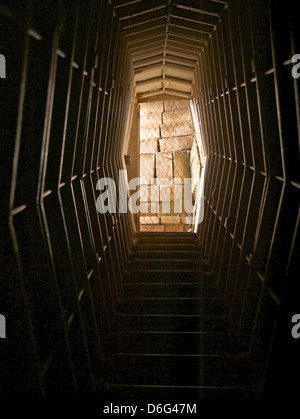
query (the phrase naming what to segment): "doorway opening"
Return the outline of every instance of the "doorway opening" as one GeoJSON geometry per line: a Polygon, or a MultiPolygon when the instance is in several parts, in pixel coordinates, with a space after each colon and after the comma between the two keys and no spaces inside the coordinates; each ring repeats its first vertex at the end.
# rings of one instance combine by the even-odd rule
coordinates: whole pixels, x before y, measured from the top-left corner
{"type": "Polygon", "coordinates": [[[194,232],[194,228],[197,208],[201,173],[203,167],[201,155],[202,151],[198,143],[191,109],[190,100],[165,100],[139,103],[139,167],[140,189],[140,210],[138,219],[139,231],[144,232],[194,232]]]}

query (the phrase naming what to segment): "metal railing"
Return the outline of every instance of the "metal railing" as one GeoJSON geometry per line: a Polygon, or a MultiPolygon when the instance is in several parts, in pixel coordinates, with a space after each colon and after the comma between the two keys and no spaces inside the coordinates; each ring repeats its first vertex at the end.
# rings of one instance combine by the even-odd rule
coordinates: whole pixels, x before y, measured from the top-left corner
{"type": "Polygon", "coordinates": [[[219,292],[228,301],[229,317],[236,332],[248,339],[250,356],[256,356],[263,365],[272,364],[275,371],[278,358],[272,356],[285,339],[286,349],[281,356],[292,357],[296,347],[286,337],[290,329],[289,320],[298,309],[294,294],[300,294],[295,275],[291,271],[291,265],[296,266],[299,217],[299,81],[292,77],[293,56],[299,47],[295,10],[287,4],[279,6],[275,1],[231,1],[225,10],[218,25],[205,50],[200,56],[195,78],[193,102],[200,119],[205,147],[208,151],[205,190],[205,218],[199,229],[198,236],[203,245],[211,276],[216,279],[219,292]]]}
{"type": "Polygon", "coordinates": [[[8,239],[3,247],[4,261],[7,267],[1,286],[2,310],[7,319],[7,342],[13,361],[4,365],[6,383],[2,393],[27,395],[31,397],[90,394],[102,380],[104,338],[113,328],[115,304],[119,301],[122,291],[122,278],[132,244],[132,228],[127,214],[99,214],[96,209],[96,183],[103,176],[114,178],[122,167],[122,142],[131,98],[127,83],[131,83],[132,73],[125,43],[121,36],[117,19],[109,2],[79,1],[66,4],[62,11],[55,2],[26,8],[23,3],[10,10],[10,3],[1,9],[1,22],[5,32],[3,49],[9,62],[7,76],[3,81],[1,109],[6,95],[8,114],[3,123],[2,143],[7,144],[3,153],[5,178],[12,176],[4,190],[2,220],[4,238],[8,239]]]}

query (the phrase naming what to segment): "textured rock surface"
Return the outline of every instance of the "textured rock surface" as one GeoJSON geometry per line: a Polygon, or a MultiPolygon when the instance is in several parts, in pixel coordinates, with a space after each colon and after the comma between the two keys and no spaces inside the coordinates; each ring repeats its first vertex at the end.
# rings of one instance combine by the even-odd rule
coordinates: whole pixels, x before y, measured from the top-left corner
{"type": "Polygon", "coordinates": [[[164,103],[164,107],[166,112],[171,111],[173,111],[179,109],[184,109],[189,107],[189,100],[180,100],[178,101],[165,101],[164,103]]]}
{"type": "Polygon", "coordinates": [[[158,125],[149,125],[141,127],[140,132],[140,139],[141,141],[146,140],[156,139],[160,138],[160,126],[158,125]]]}
{"type": "Polygon", "coordinates": [[[158,150],[158,144],[157,140],[150,140],[146,141],[141,141],[140,144],[140,153],[156,153],[158,150]]]}
{"type": "Polygon", "coordinates": [[[161,136],[164,137],[170,137],[179,136],[192,135],[193,133],[193,126],[191,121],[186,121],[188,122],[178,122],[165,124],[161,125],[161,136]]]}
{"type": "Polygon", "coordinates": [[[180,224],[181,220],[182,219],[178,216],[162,216],[161,219],[161,224],[180,224]]]}
{"type": "Polygon", "coordinates": [[[140,182],[142,183],[147,182],[145,183],[151,184],[152,181],[154,177],[155,154],[147,154],[145,153],[140,155],[140,178],[144,180],[140,182]]]}
{"type": "Polygon", "coordinates": [[[163,124],[171,124],[183,122],[190,122],[191,120],[190,112],[189,109],[182,109],[178,110],[165,112],[163,114],[163,124]]]}
{"type": "Polygon", "coordinates": [[[185,151],[177,150],[179,151],[174,151],[174,177],[181,180],[182,184],[184,184],[184,179],[187,179],[191,177],[190,168],[190,153],[189,151],[185,151]]]}
{"type": "Polygon", "coordinates": [[[162,113],[164,110],[164,102],[160,101],[155,101],[157,102],[150,102],[140,103],[140,114],[141,116],[147,113],[162,113]]]}
{"type": "MultiPolygon", "coordinates": [[[[140,231],[187,231],[191,226],[186,224],[187,220],[184,202],[186,198],[184,194],[184,178],[191,178],[191,172],[195,175],[200,168],[196,145],[194,138],[194,132],[188,100],[150,102],[140,104],[140,177],[144,179],[148,186],[144,185],[140,186],[140,231]]],[[[193,187],[197,186],[195,181],[193,187]]]]}
{"type": "Polygon", "coordinates": [[[163,179],[169,180],[171,182],[173,178],[173,164],[172,153],[170,152],[164,152],[160,153],[156,153],[156,175],[158,179],[158,183],[161,183],[160,178],[164,183],[163,179]]]}
{"type": "Polygon", "coordinates": [[[184,150],[191,149],[193,142],[193,137],[194,136],[190,135],[189,136],[175,137],[170,137],[166,139],[163,139],[159,140],[160,151],[165,151],[184,150]]]}
{"type": "Polygon", "coordinates": [[[163,225],[154,225],[156,224],[149,225],[145,225],[141,224],[140,227],[140,231],[145,232],[164,232],[165,230],[165,226],[163,225]]]}

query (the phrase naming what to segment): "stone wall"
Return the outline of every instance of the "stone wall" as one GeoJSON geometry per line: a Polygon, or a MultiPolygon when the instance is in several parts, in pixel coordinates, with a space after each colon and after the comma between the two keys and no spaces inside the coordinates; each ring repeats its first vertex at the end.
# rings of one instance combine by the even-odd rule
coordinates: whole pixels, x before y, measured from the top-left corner
{"type": "MultiPolygon", "coordinates": [[[[191,214],[186,212],[184,208],[184,192],[179,183],[184,183],[184,178],[191,178],[191,170],[196,173],[196,157],[193,125],[189,108],[189,101],[185,100],[177,101],[163,101],[140,103],[140,178],[144,180],[144,185],[141,186],[140,205],[140,231],[187,231],[192,227],[185,218],[191,214]],[[191,160],[191,149],[193,153],[193,160],[191,160]]],[[[192,186],[195,187],[195,181],[192,186]]]]}

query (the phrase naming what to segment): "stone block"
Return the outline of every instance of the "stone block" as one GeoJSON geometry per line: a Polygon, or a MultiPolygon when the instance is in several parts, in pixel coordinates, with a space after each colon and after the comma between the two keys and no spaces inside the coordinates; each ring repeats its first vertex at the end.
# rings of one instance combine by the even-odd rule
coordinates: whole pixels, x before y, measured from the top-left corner
{"type": "Polygon", "coordinates": [[[182,202],[182,213],[183,213],[188,216],[192,215],[194,210],[194,206],[192,202],[193,201],[186,200],[182,202]]]}
{"type": "Polygon", "coordinates": [[[164,232],[165,230],[165,226],[163,225],[140,225],[140,231],[143,232],[164,232]]]}
{"type": "Polygon", "coordinates": [[[190,152],[188,151],[174,151],[173,156],[174,154],[174,178],[180,179],[182,183],[183,185],[184,183],[184,179],[189,178],[191,177],[190,170],[190,152]]]}
{"type": "Polygon", "coordinates": [[[182,224],[173,225],[171,224],[166,224],[165,227],[165,231],[168,232],[183,232],[184,230],[184,225],[182,224]]]}
{"type": "Polygon", "coordinates": [[[173,201],[174,199],[174,186],[172,185],[160,185],[160,201],[173,201]]]}
{"type": "Polygon", "coordinates": [[[140,126],[159,125],[162,123],[162,112],[147,112],[140,114],[140,126]]]}
{"type": "Polygon", "coordinates": [[[160,201],[174,201],[174,200],[178,201],[178,200],[182,201],[184,197],[184,186],[179,184],[175,184],[177,185],[160,185],[160,201]]]}
{"type": "Polygon", "coordinates": [[[170,124],[165,124],[161,125],[161,136],[162,138],[167,137],[173,137],[191,135],[193,134],[193,125],[191,121],[187,121],[189,122],[178,122],[170,124]]]}
{"type": "Polygon", "coordinates": [[[140,202],[146,203],[144,202],[158,202],[159,200],[159,186],[157,185],[141,185],[140,188],[140,202]]]}
{"type": "Polygon", "coordinates": [[[158,178],[158,182],[160,183],[161,179],[165,179],[171,182],[173,178],[173,169],[172,152],[164,152],[156,154],[156,177],[158,178]]]}
{"type": "Polygon", "coordinates": [[[162,216],[161,219],[161,224],[180,224],[181,220],[179,216],[162,216]]]}
{"type": "Polygon", "coordinates": [[[187,122],[191,121],[191,117],[189,109],[181,109],[172,111],[164,112],[163,115],[163,123],[166,124],[171,124],[181,122],[187,122]]]}
{"type": "Polygon", "coordinates": [[[189,100],[179,100],[177,101],[165,101],[164,103],[165,111],[173,111],[178,109],[182,109],[189,108],[189,100]]]}
{"type": "Polygon", "coordinates": [[[185,217],[181,217],[181,223],[185,225],[192,225],[193,217],[191,216],[183,216],[185,217]]]}
{"type": "Polygon", "coordinates": [[[164,201],[159,203],[159,215],[162,216],[170,215],[174,216],[183,216],[187,215],[184,210],[184,202],[173,203],[175,202],[173,201],[164,201]]]}
{"type": "Polygon", "coordinates": [[[157,215],[158,213],[158,204],[157,202],[153,203],[148,203],[150,202],[145,203],[145,202],[140,204],[140,214],[145,217],[157,215]]]}
{"type": "Polygon", "coordinates": [[[198,149],[197,143],[196,140],[194,140],[191,147],[191,152],[190,157],[191,161],[195,160],[195,159],[199,160],[198,149]]]}
{"type": "Polygon", "coordinates": [[[154,101],[152,102],[148,102],[140,103],[140,116],[147,113],[162,113],[164,110],[164,103],[161,101],[154,101]]]}
{"type": "Polygon", "coordinates": [[[152,125],[142,126],[140,128],[140,141],[147,140],[156,139],[160,138],[160,127],[157,123],[156,125],[152,125]]]}
{"type": "Polygon", "coordinates": [[[156,216],[140,216],[140,224],[159,224],[159,218],[156,216]]]}
{"type": "Polygon", "coordinates": [[[160,150],[161,151],[165,151],[184,150],[191,149],[193,142],[193,136],[189,135],[190,136],[175,137],[171,137],[159,140],[160,150]]]}
{"type": "Polygon", "coordinates": [[[158,150],[158,144],[157,140],[150,140],[146,141],[141,141],[140,144],[140,153],[156,153],[158,150]]]}
{"type": "Polygon", "coordinates": [[[153,153],[144,153],[140,155],[140,173],[141,183],[147,182],[145,183],[151,184],[153,180],[154,176],[155,158],[155,154],[153,153]]]}

